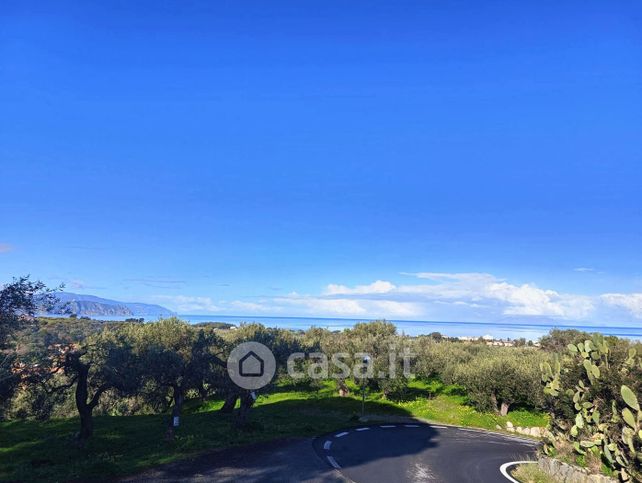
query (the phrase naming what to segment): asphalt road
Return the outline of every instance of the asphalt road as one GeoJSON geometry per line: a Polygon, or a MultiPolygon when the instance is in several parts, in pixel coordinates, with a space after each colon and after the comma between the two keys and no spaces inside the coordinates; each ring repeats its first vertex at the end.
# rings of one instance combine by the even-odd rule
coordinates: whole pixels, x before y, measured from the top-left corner
{"type": "Polygon", "coordinates": [[[139,474],[121,478],[121,482],[213,482],[245,483],[256,482],[361,483],[434,482],[459,483],[478,482],[482,483],[509,482],[500,472],[500,466],[507,462],[527,459],[535,454],[536,444],[525,440],[496,434],[459,428],[410,423],[389,425],[373,424],[340,431],[316,438],[273,441],[203,453],[192,458],[159,466],[139,474]]]}
{"type": "Polygon", "coordinates": [[[155,483],[180,482],[191,483],[214,482],[221,483],[286,482],[297,483],[301,482],[312,483],[348,483],[347,479],[329,465],[316,454],[313,445],[314,441],[310,439],[285,440],[273,441],[203,453],[192,458],[158,466],[139,474],[119,479],[120,482],[134,483],[151,482],[155,483]]]}
{"type": "Polygon", "coordinates": [[[425,481],[451,483],[506,483],[510,481],[500,473],[500,466],[506,462],[534,459],[537,444],[526,440],[498,434],[452,427],[435,426],[423,424],[406,424],[382,425],[378,424],[336,432],[314,440],[314,448],[318,455],[349,479],[357,483],[398,482],[421,482],[425,481]]]}

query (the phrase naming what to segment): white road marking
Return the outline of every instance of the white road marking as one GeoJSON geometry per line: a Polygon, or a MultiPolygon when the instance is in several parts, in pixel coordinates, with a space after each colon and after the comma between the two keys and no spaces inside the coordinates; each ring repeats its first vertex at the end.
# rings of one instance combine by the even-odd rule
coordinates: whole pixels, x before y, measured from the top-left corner
{"type": "MultiPolygon", "coordinates": [[[[531,440],[529,440],[525,438],[518,438],[507,436],[501,438],[506,441],[512,441],[524,444],[527,444],[535,446],[537,445],[537,441],[531,440]]],[[[500,436],[499,435],[498,439],[502,437],[500,436]]]]}
{"type": "Polygon", "coordinates": [[[521,464],[533,464],[538,463],[535,461],[515,461],[511,462],[505,463],[504,464],[500,466],[500,470],[501,474],[511,482],[514,483],[520,483],[519,481],[513,478],[508,474],[507,469],[511,466],[521,464]]]}
{"type": "MultiPolygon", "coordinates": [[[[520,482],[511,477],[507,470],[512,466],[522,464],[534,464],[538,462],[534,461],[514,461],[512,462],[505,463],[500,466],[500,473],[508,480],[512,483],[520,483],[520,482]]],[[[341,469],[341,467],[333,457],[328,455],[326,458],[331,466],[336,469],[341,469]]],[[[469,432],[484,433],[484,431],[455,427],[461,431],[469,432]]],[[[325,440],[323,447],[326,450],[330,450],[332,444],[332,440],[325,440]]],[[[339,438],[348,435],[348,430],[335,435],[334,438],[339,438]]],[[[421,425],[411,424],[404,424],[404,427],[418,428],[421,425]]],[[[368,427],[363,427],[359,428],[356,428],[355,431],[365,431],[371,429],[368,427]]],[[[393,428],[398,427],[395,425],[380,425],[381,428],[393,428]]],[[[430,425],[430,427],[441,429],[447,429],[447,426],[442,426],[430,425]]],[[[510,436],[498,435],[496,436],[517,440],[517,438],[511,438],[510,436]]]]}
{"type": "MultiPolygon", "coordinates": [[[[536,445],[537,441],[526,438],[495,432],[483,430],[471,429],[464,428],[458,427],[454,428],[460,431],[482,434],[492,437],[500,438],[504,440],[510,440],[520,442],[525,444],[529,444],[536,445]]],[[[432,426],[435,427],[440,427],[438,426],[432,426]]]]}

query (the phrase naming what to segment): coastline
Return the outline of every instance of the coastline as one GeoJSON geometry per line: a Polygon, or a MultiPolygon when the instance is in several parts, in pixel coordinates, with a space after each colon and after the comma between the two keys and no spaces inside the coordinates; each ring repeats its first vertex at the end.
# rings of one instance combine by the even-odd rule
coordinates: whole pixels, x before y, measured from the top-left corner
{"type": "MultiPolygon", "coordinates": [[[[599,332],[605,335],[610,335],[638,340],[642,340],[642,327],[612,326],[606,326],[565,323],[471,322],[435,321],[395,320],[388,319],[397,326],[398,332],[413,336],[424,335],[436,332],[449,337],[481,337],[489,335],[496,339],[515,339],[522,338],[535,341],[553,329],[572,329],[588,332],[599,332]]],[[[191,323],[212,322],[222,322],[236,325],[253,322],[260,323],[268,327],[274,327],[297,330],[305,330],[311,327],[318,327],[333,330],[341,330],[352,327],[356,323],[374,320],[370,318],[349,319],[344,318],[246,316],[180,314],[176,316],[191,323]]],[[[129,317],[105,316],[91,316],[96,320],[111,320],[120,321],[129,317]]],[[[155,321],[159,317],[143,316],[146,321],[155,321]]]]}

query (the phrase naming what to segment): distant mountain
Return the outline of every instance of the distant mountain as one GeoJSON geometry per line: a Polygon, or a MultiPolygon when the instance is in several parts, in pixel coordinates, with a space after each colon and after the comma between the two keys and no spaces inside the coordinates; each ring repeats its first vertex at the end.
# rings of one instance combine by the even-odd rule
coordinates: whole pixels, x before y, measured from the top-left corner
{"type": "Polygon", "coordinates": [[[55,295],[60,302],[53,311],[53,313],[62,314],[66,310],[79,316],[143,316],[166,317],[175,314],[168,309],[159,305],[139,303],[130,303],[107,299],[91,295],[68,293],[70,292],[60,292],[55,295]]]}

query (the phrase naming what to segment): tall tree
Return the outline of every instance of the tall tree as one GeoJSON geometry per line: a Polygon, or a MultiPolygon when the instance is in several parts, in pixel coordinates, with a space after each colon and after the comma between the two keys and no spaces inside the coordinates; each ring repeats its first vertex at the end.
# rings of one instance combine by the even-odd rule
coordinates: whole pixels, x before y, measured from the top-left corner
{"type": "Polygon", "coordinates": [[[179,424],[183,405],[188,391],[193,389],[198,391],[202,389],[204,383],[214,379],[213,373],[222,371],[227,365],[218,355],[223,344],[220,338],[210,331],[195,328],[176,318],[170,318],[131,328],[135,335],[135,351],[146,369],[147,387],[152,389],[147,394],[153,398],[159,395],[170,399],[172,409],[168,427],[167,437],[173,437],[175,429],[179,424]]]}
{"type": "Polygon", "coordinates": [[[139,389],[142,371],[139,359],[134,356],[130,340],[126,331],[116,328],[106,328],[101,331],[88,337],[81,343],[62,341],[41,348],[31,356],[37,370],[31,371],[30,382],[42,384],[48,393],[57,393],[71,389],[74,391],[74,402],[79,415],[80,427],[76,438],[85,443],[93,434],[93,411],[98,405],[104,393],[111,390],[122,396],[132,395],[139,389]]]}
{"type": "MultiPolygon", "coordinates": [[[[303,347],[299,339],[291,331],[275,328],[267,328],[257,323],[243,324],[231,335],[230,344],[235,345],[245,342],[256,342],[265,345],[274,355],[278,374],[284,375],[287,360],[290,354],[301,351],[303,347]]],[[[233,412],[236,402],[239,401],[239,407],[235,415],[235,424],[239,427],[245,426],[248,422],[250,411],[257,397],[259,390],[253,391],[240,388],[230,381],[226,386],[227,397],[221,411],[226,412],[233,412]]],[[[265,385],[260,391],[269,391],[270,385],[265,385]]]]}
{"type": "Polygon", "coordinates": [[[0,405],[11,398],[20,379],[20,374],[16,364],[17,332],[32,322],[37,312],[46,310],[54,305],[57,301],[54,293],[56,289],[48,289],[44,283],[37,281],[31,281],[27,275],[19,278],[14,278],[12,282],[4,285],[0,289],[0,405]]]}
{"type": "Polygon", "coordinates": [[[511,407],[516,404],[521,404],[533,407],[541,407],[543,403],[543,395],[540,390],[541,378],[539,367],[547,358],[546,354],[528,349],[503,348],[475,357],[467,363],[460,364],[455,368],[453,377],[455,382],[465,387],[471,402],[481,410],[494,410],[502,416],[506,416],[511,407]]]}

